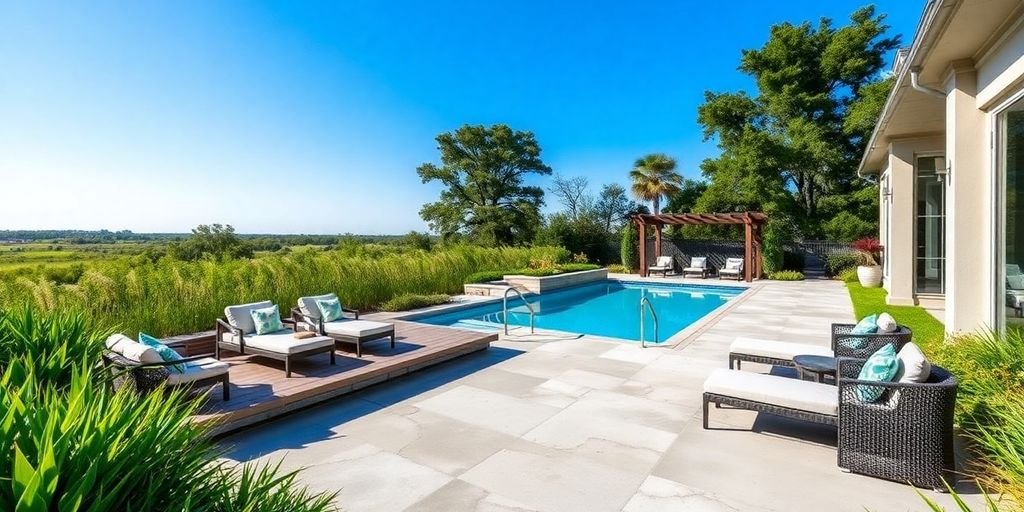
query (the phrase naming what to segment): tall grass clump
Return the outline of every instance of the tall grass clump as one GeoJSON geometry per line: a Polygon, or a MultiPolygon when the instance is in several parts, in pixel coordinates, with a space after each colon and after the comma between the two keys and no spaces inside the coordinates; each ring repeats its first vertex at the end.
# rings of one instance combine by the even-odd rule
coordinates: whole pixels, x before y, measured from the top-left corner
{"type": "Polygon", "coordinates": [[[191,422],[200,402],[189,399],[180,391],[139,396],[128,385],[115,392],[107,385],[106,370],[99,366],[95,346],[104,332],[94,331],[80,314],[66,313],[42,314],[28,309],[15,315],[0,312],[0,332],[5,342],[0,387],[0,511],[115,511],[130,510],[287,511],[316,512],[332,510],[333,495],[314,495],[295,483],[295,473],[283,473],[274,465],[244,465],[238,468],[217,460],[219,453],[210,438],[208,428],[191,422]],[[53,343],[66,333],[67,352],[58,357],[53,350],[53,343]],[[50,355],[42,357],[18,350],[39,347],[50,355]]]}
{"type": "Polygon", "coordinates": [[[101,326],[122,328],[127,332],[144,331],[163,336],[209,329],[227,305],[268,299],[289,308],[300,296],[336,292],[349,308],[374,308],[401,294],[453,294],[461,292],[464,279],[474,272],[525,267],[535,260],[566,261],[570,255],[564,249],[555,247],[523,248],[491,248],[457,246],[433,251],[365,249],[351,246],[332,251],[298,251],[284,255],[270,255],[253,259],[182,261],[165,257],[155,262],[126,259],[98,262],[87,269],[74,285],[58,284],[41,276],[0,279],[0,307],[30,304],[42,310],[77,309],[88,312],[101,326]]]}

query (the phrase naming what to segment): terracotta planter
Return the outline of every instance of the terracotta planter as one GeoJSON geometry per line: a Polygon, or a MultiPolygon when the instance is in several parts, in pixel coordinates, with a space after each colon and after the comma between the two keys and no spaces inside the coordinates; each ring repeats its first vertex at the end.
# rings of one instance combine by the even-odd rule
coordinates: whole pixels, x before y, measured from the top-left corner
{"type": "Polygon", "coordinates": [[[857,269],[858,279],[861,285],[866,288],[876,288],[881,286],[882,276],[883,276],[881,266],[874,265],[876,266],[858,266],[857,269]]]}

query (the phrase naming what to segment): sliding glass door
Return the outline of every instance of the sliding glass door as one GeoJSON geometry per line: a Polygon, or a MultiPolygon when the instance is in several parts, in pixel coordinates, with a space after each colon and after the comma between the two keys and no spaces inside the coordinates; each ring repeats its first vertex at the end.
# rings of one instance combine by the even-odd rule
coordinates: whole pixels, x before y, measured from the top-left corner
{"type": "Polygon", "coordinates": [[[1011,105],[997,115],[998,147],[997,159],[1002,179],[1002,192],[1000,196],[1002,228],[1002,268],[997,269],[997,286],[1004,303],[1001,319],[1006,327],[1024,327],[1024,98],[1011,105]]]}
{"type": "Polygon", "coordinates": [[[931,155],[916,157],[915,194],[916,198],[915,213],[915,240],[916,244],[915,265],[915,293],[920,294],[930,294],[939,295],[944,293],[945,245],[945,185],[942,174],[936,171],[946,162],[942,156],[931,155]]]}

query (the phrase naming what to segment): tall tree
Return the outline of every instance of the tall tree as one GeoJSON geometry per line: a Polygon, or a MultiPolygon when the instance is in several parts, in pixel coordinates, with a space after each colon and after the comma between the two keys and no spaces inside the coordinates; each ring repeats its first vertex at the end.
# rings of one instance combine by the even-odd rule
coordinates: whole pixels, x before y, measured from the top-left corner
{"type": "Polygon", "coordinates": [[[768,208],[791,212],[810,234],[821,234],[823,218],[818,209],[822,200],[831,195],[847,195],[866,185],[854,172],[868,136],[891,84],[880,77],[885,54],[899,46],[899,37],[886,37],[885,17],[869,5],[852,13],[849,24],[836,29],[829,19],[822,18],[816,25],[784,23],[772,26],[769,39],[761,48],[743,51],[739,69],[754,78],[759,94],[705,92],[705,102],[697,113],[706,139],[716,138],[722,153],[718,158],[705,160],[701,167],[711,185],[698,203],[697,209],[768,208]]]}
{"type": "Polygon", "coordinates": [[[617,231],[628,219],[630,215],[646,208],[627,197],[625,188],[618,184],[612,183],[603,186],[599,196],[594,206],[595,214],[607,232],[612,233],[617,231]]]}
{"type": "Polygon", "coordinates": [[[549,191],[558,198],[567,211],[565,212],[570,218],[575,219],[589,214],[593,206],[593,198],[588,194],[589,180],[585,177],[581,176],[573,177],[567,177],[556,174],[553,178],[549,191]]]}
{"type": "Polygon", "coordinates": [[[540,159],[541,149],[532,132],[516,131],[503,124],[497,124],[490,127],[479,125],[465,125],[455,131],[441,134],[436,138],[442,164],[425,163],[418,167],[417,172],[423,183],[438,181],[446,187],[441,193],[440,200],[423,206],[419,214],[434,231],[439,233],[447,240],[461,235],[484,245],[506,245],[530,242],[541,220],[539,209],[543,204],[544,191],[540,187],[524,185],[524,179],[530,175],[549,175],[553,171],[540,159]]]}
{"type": "Polygon", "coordinates": [[[632,182],[632,191],[637,198],[652,203],[652,209],[655,214],[660,213],[660,203],[662,198],[678,192],[683,182],[682,176],[675,172],[677,162],[672,158],[664,154],[649,154],[639,159],[634,163],[634,167],[630,174],[632,182]]]}

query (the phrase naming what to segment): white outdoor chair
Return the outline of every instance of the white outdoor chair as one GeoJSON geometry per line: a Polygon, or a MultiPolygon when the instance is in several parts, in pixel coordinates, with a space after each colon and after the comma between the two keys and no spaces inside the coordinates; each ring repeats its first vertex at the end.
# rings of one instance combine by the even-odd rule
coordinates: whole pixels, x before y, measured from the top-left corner
{"type": "Polygon", "coordinates": [[[673,270],[673,260],[671,256],[661,256],[657,258],[656,264],[648,268],[649,273],[656,272],[662,272],[663,276],[667,276],[668,272],[673,270]]]}

